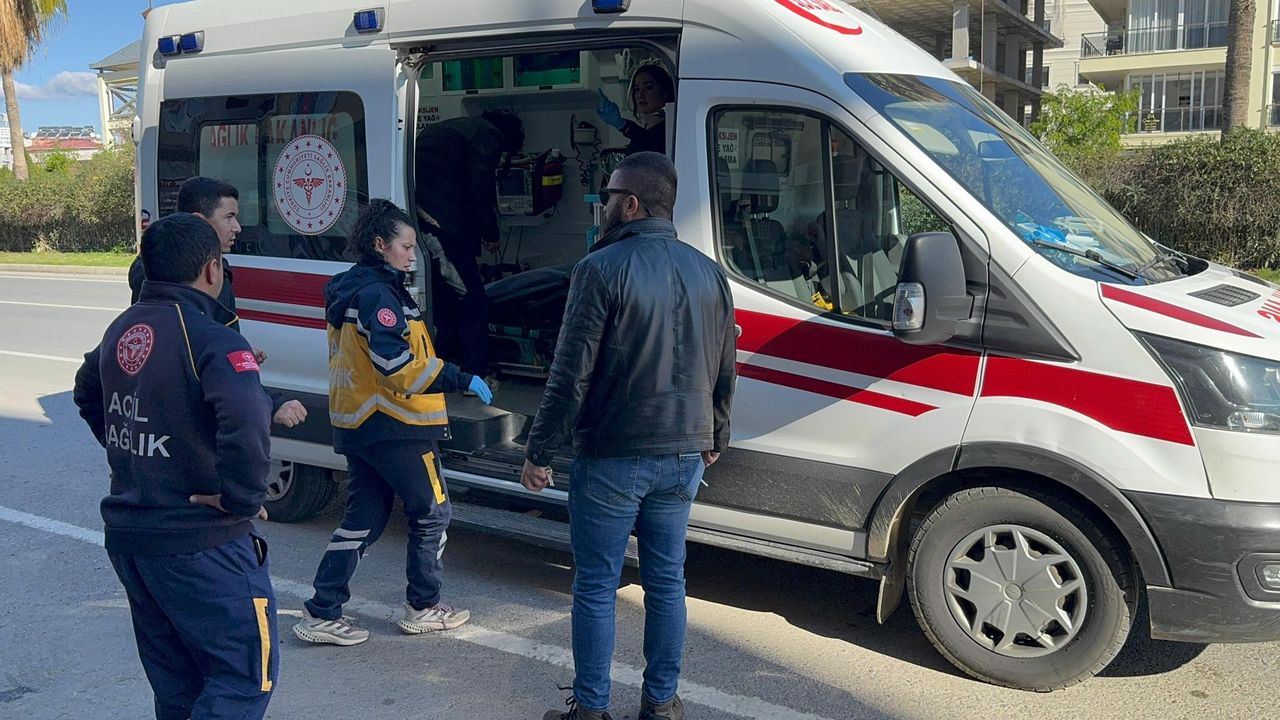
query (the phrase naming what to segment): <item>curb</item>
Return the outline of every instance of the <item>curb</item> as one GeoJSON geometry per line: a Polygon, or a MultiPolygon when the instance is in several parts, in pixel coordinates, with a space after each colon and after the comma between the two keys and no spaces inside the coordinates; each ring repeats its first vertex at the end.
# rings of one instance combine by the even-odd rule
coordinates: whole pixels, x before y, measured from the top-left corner
{"type": "Polygon", "coordinates": [[[129,268],[113,267],[95,267],[56,265],[28,264],[0,264],[0,275],[6,274],[27,273],[72,274],[127,277],[129,268]]]}

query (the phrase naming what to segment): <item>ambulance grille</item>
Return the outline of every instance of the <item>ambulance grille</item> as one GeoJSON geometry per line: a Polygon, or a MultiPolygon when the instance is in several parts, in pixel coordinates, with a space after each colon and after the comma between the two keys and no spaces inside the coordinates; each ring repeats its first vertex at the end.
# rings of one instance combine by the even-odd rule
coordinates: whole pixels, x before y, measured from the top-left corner
{"type": "Polygon", "coordinates": [[[1262,295],[1231,285],[1223,284],[1218,286],[1189,294],[1190,296],[1199,298],[1217,304],[1229,307],[1239,306],[1259,299],[1262,295]]]}

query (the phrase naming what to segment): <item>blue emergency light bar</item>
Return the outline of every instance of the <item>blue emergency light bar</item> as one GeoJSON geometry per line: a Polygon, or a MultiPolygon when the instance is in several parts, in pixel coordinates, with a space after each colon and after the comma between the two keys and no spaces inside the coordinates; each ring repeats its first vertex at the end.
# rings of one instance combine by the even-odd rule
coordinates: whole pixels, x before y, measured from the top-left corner
{"type": "Polygon", "coordinates": [[[382,28],[382,11],[377,9],[370,9],[356,12],[354,16],[353,24],[357,32],[363,34],[379,32],[382,28]]]}
{"type": "Polygon", "coordinates": [[[201,31],[180,35],[166,36],[158,39],[157,48],[160,55],[167,57],[176,56],[180,54],[194,54],[203,51],[205,33],[201,31]]]}
{"type": "Polygon", "coordinates": [[[612,14],[623,13],[629,10],[631,0],[592,0],[592,6],[595,13],[600,14],[612,14]]]}

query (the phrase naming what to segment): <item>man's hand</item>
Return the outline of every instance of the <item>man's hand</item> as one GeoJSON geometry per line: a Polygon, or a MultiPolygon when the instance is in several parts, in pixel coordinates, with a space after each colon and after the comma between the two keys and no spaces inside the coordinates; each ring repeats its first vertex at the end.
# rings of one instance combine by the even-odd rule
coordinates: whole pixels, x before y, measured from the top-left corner
{"type": "Polygon", "coordinates": [[[701,454],[705,466],[708,467],[716,463],[720,456],[720,452],[710,451],[703,451],[701,454]]]}
{"type": "MultiPolygon", "coordinates": [[[[228,512],[222,507],[221,500],[221,494],[216,494],[212,495],[193,495],[188,498],[190,503],[210,507],[224,513],[228,512]]],[[[255,517],[260,520],[264,521],[268,519],[268,515],[265,507],[260,507],[255,517]]]]}
{"type": "Polygon", "coordinates": [[[497,241],[485,241],[481,244],[484,250],[492,254],[497,254],[500,248],[500,243],[497,241]]]}
{"type": "Polygon", "coordinates": [[[282,405],[276,412],[273,417],[273,422],[291,428],[302,423],[307,418],[307,411],[300,401],[296,400],[289,400],[282,405]]]}
{"type": "Polygon", "coordinates": [[[552,478],[552,471],[550,467],[541,467],[534,464],[528,460],[526,460],[522,471],[521,484],[527,489],[534,492],[539,492],[549,486],[555,487],[552,478]]]}
{"type": "Polygon", "coordinates": [[[257,363],[260,364],[264,363],[268,355],[262,350],[258,348],[252,348],[252,352],[257,363]]]}

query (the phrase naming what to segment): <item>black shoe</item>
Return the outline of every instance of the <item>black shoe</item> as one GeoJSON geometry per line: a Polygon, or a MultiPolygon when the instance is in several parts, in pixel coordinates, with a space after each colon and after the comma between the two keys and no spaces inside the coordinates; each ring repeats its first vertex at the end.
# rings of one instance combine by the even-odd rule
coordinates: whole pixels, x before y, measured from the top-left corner
{"type": "Polygon", "coordinates": [[[656,704],[642,696],[642,702],[639,720],[684,720],[684,711],[681,699],[676,694],[671,701],[661,705],[656,704]]]}
{"type": "MultiPolygon", "coordinates": [[[[571,695],[564,703],[568,707],[568,711],[550,710],[544,714],[543,720],[613,720],[607,711],[599,711],[587,710],[578,706],[575,697],[571,695]]],[[[565,691],[570,688],[560,688],[565,691]]]]}

